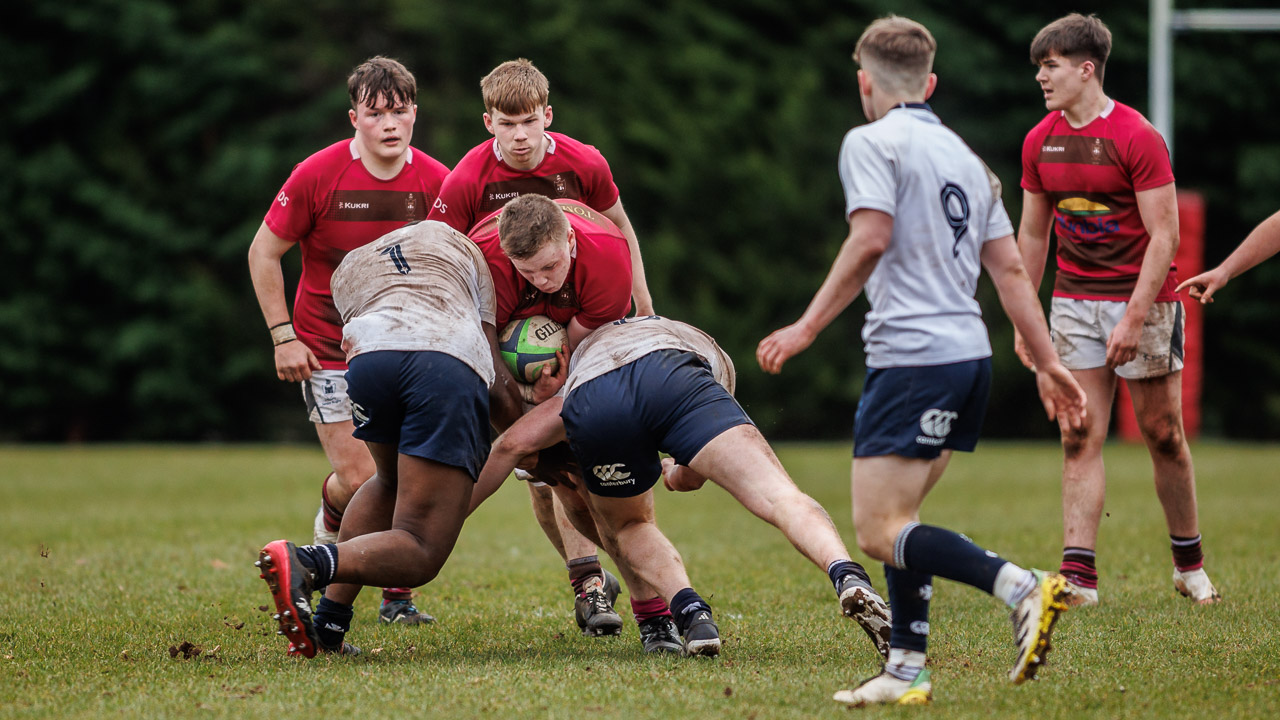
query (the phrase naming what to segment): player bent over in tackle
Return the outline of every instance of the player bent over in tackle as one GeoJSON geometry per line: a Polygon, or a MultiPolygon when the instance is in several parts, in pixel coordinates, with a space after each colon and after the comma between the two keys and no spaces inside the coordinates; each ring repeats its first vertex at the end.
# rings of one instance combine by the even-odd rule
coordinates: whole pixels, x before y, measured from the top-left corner
{"type": "MultiPolygon", "coordinates": [[[[883,655],[887,650],[888,610],[861,566],[852,560],[824,508],[796,487],[759,431],[732,396],[735,375],[731,361],[709,336],[686,324],[655,316],[613,322],[592,332],[574,351],[560,392],[525,415],[497,440],[478,483],[476,504],[492,493],[522,459],[566,438],[581,467],[586,501],[602,539],[635,596],[638,587],[651,586],[659,597],[633,602],[647,649],[681,650],[690,655],[717,655],[721,644],[710,606],[692,588],[680,555],[655,524],[652,488],[663,475],[670,490],[696,490],[710,478],[757,516],[780,529],[799,551],[829,574],[844,612],[857,620],[883,655]],[[660,462],[659,451],[673,456],[660,462]]],[[[574,492],[562,484],[556,492],[574,492]]]]}
{"type": "MultiPolygon", "coordinates": [[[[483,255],[469,239],[439,222],[423,222],[391,233],[349,253],[332,276],[333,298],[344,322],[343,345],[349,366],[347,377],[355,421],[354,435],[368,444],[378,472],[356,492],[343,518],[338,543],[298,547],[282,539],[265,545],[257,563],[276,603],[281,632],[290,640],[290,652],[310,657],[318,652],[359,653],[343,639],[352,619],[352,605],[362,586],[419,586],[434,579],[454,547],[488,448],[495,331],[493,286],[483,255]],[[323,587],[326,591],[312,616],[311,593],[323,587]]],[[[495,394],[494,409],[509,422],[519,413],[517,395],[495,394]]]]}
{"type": "Polygon", "coordinates": [[[1026,570],[985,550],[953,531],[920,523],[919,506],[943,473],[952,450],[973,451],[985,413],[990,377],[990,343],[974,295],[981,266],[987,268],[1007,314],[1036,355],[1038,391],[1049,417],[1079,427],[1086,396],[1056,357],[1038,301],[1024,270],[996,181],[978,157],[924,103],[937,81],[931,70],[936,44],[926,28],[906,18],[890,17],[875,21],[863,34],[854,53],[862,106],[870,123],[846,134],[838,164],[845,191],[849,233],[826,280],[799,320],[762,340],[756,354],[763,370],[776,373],[857,297],[865,284],[871,308],[863,328],[868,371],[856,418],[852,487],[854,521],[859,547],[884,563],[893,617],[888,661],[882,673],[853,690],[838,691],[834,699],[852,705],[929,702],[932,688],[925,666],[933,575],[955,580],[994,595],[1010,607],[1017,654],[1009,679],[1018,684],[1033,676],[1048,650],[1051,632],[1068,591],[1061,575],[1026,570]]]}

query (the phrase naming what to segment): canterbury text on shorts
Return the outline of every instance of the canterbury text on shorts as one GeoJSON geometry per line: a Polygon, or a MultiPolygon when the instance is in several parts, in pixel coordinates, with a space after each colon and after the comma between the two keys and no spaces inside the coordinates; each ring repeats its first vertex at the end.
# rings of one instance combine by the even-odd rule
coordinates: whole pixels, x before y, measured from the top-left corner
{"type": "Polygon", "coordinates": [[[733,427],[753,423],[730,393],[715,380],[710,370],[695,353],[663,348],[574,388],[566,398],[561,412],[569,442],[581,467],[583,480],[592,494],[610,497],[633,497],[648,491],[662,474],[658,452],[666,452],[682,465],[687,465],[707,443],[733,427]]]}
{"type": "Polygon", "coordinates": [[[447,354],[427,351],[376,351],[358,355],[350,360],[347,374],[355,427],[353,434],[359,440],[396,445],[400,454],[427,459],[465,469],[474,481],[487,458],[489,447],[489,396],[485,381],[465,363],[447,354]]]}
{"type": "Polygon", "coordinates": [[[937,458],[944,449],[970,452],[975,448],[985,416],[991,377],[991,358],[939,365],[884,368],[869,368],[855,418],[854,435],[854,458],[890,455],[927,459],[937,458]]]}
{"type": "MultiPolygon", "coordinates": [[[[1050,325],[1055,348],[1064,366],[1071,371],[1106,367],[1107,342],[1129,305],[1123,301],[1087,300],[1054,297],[1051,302],[1050,325]]],[[[1181,302],[1159,302],[1153,304],[1144,320],[1136,358],[1115,370],[1117,375],[1126,379],[1140,379],[1164,376],[1183,368],[1184,336],[1184,319],[1181,302]]]]}
{"type": "Polygon", "coordinates": [[[351,406],[344,370],[321,370],[313,371],[310,379],[300,382],[310,422],[317,424],[324,424],[348,421],[352,419],[351,406]]]}

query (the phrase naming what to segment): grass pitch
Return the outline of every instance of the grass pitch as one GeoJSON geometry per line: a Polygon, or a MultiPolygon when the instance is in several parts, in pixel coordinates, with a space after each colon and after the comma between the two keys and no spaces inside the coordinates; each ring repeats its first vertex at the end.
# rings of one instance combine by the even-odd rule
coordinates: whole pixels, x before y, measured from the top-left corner
{"type": "MultiPolygon", "coordinates": [[[[831,693],[879,671],[878,655],[853,623],[840,617],[826,574],[804,561],[775,530],[755,519],[715,486],[690,495],[658,494],[659,523],[682,552],[695,586],[715,608],[725,642],[722,657],[711,661],[645,656],[630,615],[618,640],[578,636],[564,570],[530,514],[525,488],[511,481],[470,521],[441,577],[417,594],[418,605],[440,618],[433,627],[381,627],[376,620],[377,592],[362,594],[350,639],[366,651],[360,658],[289,659],[265,608],[270,600],[252,565],[258,547],[274,538],[307,541],[326,464],[318,447],[0,447],[0,718],[148,717],[279,718],[285,717],[776,718],[842,717],[1063,718],[1275,717],[1280,710],[1280,641],[1272,626],[1280,594],[1278,446],[1201,444],[1195,448],[1209,572],[1226,600],[1215,607],[1195,607],[1172,590],[1168,544],[1144,449],[1116,444],[1106,449],[1110,484],[1100,544],[1102,606],[1072,611],[1059,623],[1049,663],[1034,683],[1014,688],[1005,678],[1013,653],[1007,616],[996,600],[945,580],[937,582],[931,620],[935,703],[932,707],[847,710],[829,700],[831,693]]],[[[975,455],[958,457],[925,506],[922,520],[956,529],[1022,565],[1055,568],[1061,550],[1057,446],[983,444],[975,455]]],[[[790,445],[779,453],[799,485],[825,505],[851,547],[847,445],[790,445]]],[[[883,574],[872,566],[872,577],[883,591],[883,574]]]]}

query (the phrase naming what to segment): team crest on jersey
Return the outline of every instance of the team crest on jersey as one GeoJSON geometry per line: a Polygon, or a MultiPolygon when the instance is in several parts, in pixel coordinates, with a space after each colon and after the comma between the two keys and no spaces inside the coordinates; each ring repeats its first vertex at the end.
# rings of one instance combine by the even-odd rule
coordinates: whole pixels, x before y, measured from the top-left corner
{"type": "Polygon", "coordinates": [[[406,194],[405,201],[406,217],[408,220],[412,220],[416,219],[416,215],[417,197],[416,193],[411,192],[406,194]]]}
{"type": "Polygon", "coordinates": [[[556,174],[553,178],[553,182],[556,194],[562,197],[566,195],[567,191],[567,182],[562,174],[556,174]]]}

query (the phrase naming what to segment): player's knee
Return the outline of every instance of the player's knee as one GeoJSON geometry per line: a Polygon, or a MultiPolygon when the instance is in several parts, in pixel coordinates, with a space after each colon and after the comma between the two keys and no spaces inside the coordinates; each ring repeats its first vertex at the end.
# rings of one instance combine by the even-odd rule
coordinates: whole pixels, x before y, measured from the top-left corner
{"type": "Polygon", "coordinates": [[[1089,431],[1087,427],[1068,429],[1063,431],[1061,440],[1065,459],[1069,462],[1079,460],[1087,456],[1091,451],[1091,440],[1089,431]]]}
{"type": "Polygon", "coordinates": [[[1148,428],[1146,434],[1148,444],[1153,454],[1168,461],[1182,461],[1186,452],[1185,435],[1180,417],[1172,413],[1168,413],[1155,420],[1148,428]]]}

